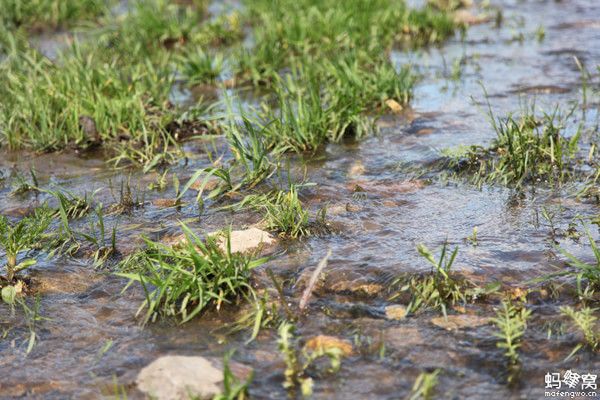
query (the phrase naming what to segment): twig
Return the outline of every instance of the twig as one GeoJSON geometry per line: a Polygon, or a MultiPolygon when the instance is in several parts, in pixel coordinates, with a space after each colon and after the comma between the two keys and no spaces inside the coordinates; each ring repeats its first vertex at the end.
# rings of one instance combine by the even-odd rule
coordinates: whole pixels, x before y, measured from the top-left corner
{"type": "Polygon", "coordinates": [[[312,275],[308,285],[304,291],[301,299],[299,304],[299,308],[302,312],[307,305],[316,284],[319,276],[323,269],[327,266],[328,260],[332,253],[330,249],[325,257],[321,260],[312,275]]]}

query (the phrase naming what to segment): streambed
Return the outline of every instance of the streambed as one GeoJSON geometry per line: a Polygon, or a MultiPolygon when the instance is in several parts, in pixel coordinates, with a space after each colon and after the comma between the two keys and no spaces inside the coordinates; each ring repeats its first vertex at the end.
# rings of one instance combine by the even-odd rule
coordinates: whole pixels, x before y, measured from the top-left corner
{"type": "MultiPolygon", "coordinates": [[[[580,373],[600,373],[600,359],[592,351],[582,351],[569,361],[563,361],[577,343],[575,334],[547,337],[552,323],[560,320],[559,306],[575,303],[565,295],[556,300],[531,295],[528,305],[533,312],[521,351],[521,383],[515,388],[507,387],[503,371],[504,360],[490,323],[447,330],[431,322],[440,313],[429,311],[400,320],[386,318],[385,308],[391,304],[386,289],[398,275],[427,271],[430,267],[415,249],[420,242],[435,250],[444,244],[460,246],[454,270],[479,283],[501,282],[506,291],[524,287],[526,283],[563,265],[553,240],[581,259],[592,261],[592,251],[584,238],[552,237],[550,225],[541,215],[543,207],[554,214],[553,225],[564,233],[577,216],[598,216],[598,205],[576,199],[571,187],[552,191],[543,188],[516,190],[496,185],[484,185],[480,188],[459,180],[443,179],[423,171],[440,157],[440,149],[462,145],[489,144],[496,135],[485,116],[482,82],[497,116],[518,110],[521,100],[535,96],[539,105],[570,104],[581,99],[581,80],[574,56],[591,69],[600,63],[600,3],[592,0],[501,2],[505,23],[497,29],[492,21],[470,27],[464,40],[456,38],[437,48],[412,52],[393,52],[392,59],[400,65],[410,62],[424,76],[417,85],[410,108],[379,120],[380,134],[361,140],[329,145],[305,163],[290,156],[292,173],[305,175],[316,185],[302,191],[302,198],[313,211],[328,204],[332,233],[294,241],[281,240],[267,265],[286,285],[285,292],[295,308],[303,292],[301,283],[329,250],[332,254],[324,274],[324,282],[318,286],[308,308],[296,323],[298,335],[305,338],[324,333],[353,341],[358,351],[343,360],[340,372],[315,380],[314,398],[405,399],[420,372],[441,369],[436,398],[502,399],[543,398],[546,374],[571,369],[580,373]],[[452,63],[462,59],[459,76],[452,78],[452,63]],[[476,246],[466,240],[476,227],[478,232],[476,246]],[[543,25],[545,36],[538,42],[535,31],[543,25]],[[356,195],[358,185],[365,193],[356,195]]],[[[248,332],[229,334],[217,329],[236,318],[235,309],[210,312],[181,326],[169,320],[141,326],[135,314],[144,297],[140,287],[121,292],[126,282],[106,270],[94,269],[89,260],[61,257],[41,260],[31,270],[32,278],[40,280],[40,313],[45,319],[36,323],[37,343],[30,354],[25,354],[29,332],[22,317],[1,303],[2,329],[11,328],[0,342],[0,398],[99,398],[110,395],[115,382],[125,387],[129,398],[144,398],[132,385],[139,370],[160,355],[172,354],[222,357],[229,349],[237,349],[233,360],[251,366],[256,373],[248,391],[252,399],[283,398],[283,362],[276,345],[276,330],[265,330],[247,346],[248,332]]],[[[243,228],[259,221],[254,214],[214,210],[209,202],[200,215],[192,193],[186,194],[182,208],[164,207],[154,200],[176,197],[171,187],[162,192],[147,190],[157,173],[143,174],[137,170],[111,170],[100,153],[81,156],[69,152],[37,155],[3,151],[0,155],[0,170],[8,179],[0,189],[0,213],[17,217],[49,198],[43,194],[12,195],[10,182],[16,169],[25,175],[33,167],[42,186],[58,185],[75,193],[94,192],[96,201],[107,205],[115,201],[121,182],[128,182],[145,205],[127,214],[106,216],[106,226],[117,226],[117,249],[125,255],[142,246],[141,233],[157,240],[178,233],[180,219],[199,232],[211,232],[227,226],[243,228]]],[[[224,142],[218,138],[185,144],[189,159],[170,169],[184,182],[197,169],[209,166],[206,149],[224,149],[224,142]]],[[[574,120],[593,127],[599,119],[597,99],[592,98],[584,115],[578,108],[574,120]]],[[[495,316],[492,304],[467,305],[465,313],[486,317],[495,316]]],[[[597,225],[591,225],[592,235],[598,239],[597,225]]]]}

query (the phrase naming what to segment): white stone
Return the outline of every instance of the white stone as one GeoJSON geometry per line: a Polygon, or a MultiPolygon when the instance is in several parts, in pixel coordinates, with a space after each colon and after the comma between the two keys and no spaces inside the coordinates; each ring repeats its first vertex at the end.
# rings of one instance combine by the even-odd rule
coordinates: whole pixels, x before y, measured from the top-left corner
{"type": "MultiPolygon", "coordinates": [[[[253,227],[245,230],[241,230],[231,231],[230,238],[231,253],[241,253],[258,248],[258,247],[272,244],[276,242],[275,238],[269,233],[257,228],[253,227]]],[[[222,234],[218,241],[219,247],[224,251],[226,251],[227,242],[222,234]]]]}
{"type": "Polygon", "coordinates": [[[202,399],[211,398],[222,391],[221,386],[223,379],[223,371],[215,366],[207,358],[196,356],[184,356],[171,355],[158,358],[140,371],[135,382],[139,390],[152,398],[159,400],[186,400],[194,396],[202,399]]]}

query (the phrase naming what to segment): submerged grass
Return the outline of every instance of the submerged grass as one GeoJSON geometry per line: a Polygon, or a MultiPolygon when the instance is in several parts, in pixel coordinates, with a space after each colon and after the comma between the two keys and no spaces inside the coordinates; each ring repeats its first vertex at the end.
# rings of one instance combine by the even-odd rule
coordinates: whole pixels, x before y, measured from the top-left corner
{"type": "Polygon", "coordinates": [[[505,351],[504,356],[506,357],[508,365],[508,380],[509,384],[514,383],[518,376],[520,369],[520,359],[518,350],[521,346],[522,338],[527,328],[527,322],[532,312],[523,306],[519,307],[514,305],[509,301],[502,301],[502,308],[497,311],[497,316],[492,320],[499,331],[493,335],[500,339],[497,343],[497,347],[505,351]]]}
{"type": "Polygon", "coordinates": [[[329,372],[336,372],[340,369],[343,352],[339,347],[322,345],[313,350],[309,350],[305,347],[302,351],[298,349],[297,340],[295,336],[295,326],[287,321],[283,321],[278,328],[278,348],[283,357],[286,367],[284,374],[284,379],[283,387],[293,393],[299,389],[303,397],[309,397],[312,395],[314,382],[312,377],[308,375],[307,370],[319,359],[325,357],[329,360],[330,364],[329,372]]]}
{"type": "Polygon", "coordinates": [[[250,283],[251,271],[266,261],[266,259],[254,259],[249,255],[231,252],[228,237],[223,251],[214,237],[207,237],[204,242],[186,226],[181,225],[187,239],[181,245],[171,246],[159,243],[146,239],[147,250],[125,259],[121,266],[125,268],[135,268],[136,272],[123,272],[117,274],[130,280],[126,288],[135,282],[141,284],[147,297],[140,307],[138,314],[146,309],[144,322],[155,321],[159,315],[176,317],[183,323],[189,321],[211,305],[219,309],[222,304],[231,302],[242,296],[254,295],[250,283]]]}
{"type": "Polygon", "coordinates": [[[491,284],[483,288],[478,288],[471,282],[455,274],[452,270],[458,251],[458,246],[450,253],[445,243],[437,260],[433,254],[425,245],[419,245],[417,249],[421,255],[433,266],[433,270],[429,273],[406,278],[400,278],[394,282],[393,287],[400,285],[398,293],[392,296],[391,300],[402,295],[402,293],[410,293],[411,299],[407,307],[407,313],[414,313],[426,309],[437,309],[447,316],[447,308],[463,304],[497,291],[499,284],[491,284]]]}
{"type": "Polygon", "coordinates": [[[584,341],[576,346],[567,358],[569,359],[578,351],[586,346],[590,349],[594,351],[600,350],[600,334],[597,325],[598,318],[593,314],[599,309],[592,309],[588,307],[584,307],[580,310],[576,310],[569,306],[564,306],[560,308],[561,314],[562,314],[570,318],[575,324],[579,330],[583,333],[584,341]]]}
{"type": "Polygon", "coordinates": [[[572,115],[574,108],[569,112],[563,114],[557,106],[551,113],[543,113],[541,117],[536,116],[535,103],[530,106],[525,106],[519,116],[509,115],[505,118],[496,118],[490,107],[489,112],[490,119],[497,136],[490,147],[473,146],[464,148],[458,154],[454,154],[450,163],[458,172],[473,175],[478,182],[496,182],[512,186],[521,186],[527,183],[541,183],[562,184],[574,175],[577,162],[578,145],[581,133],[581,128],[569,138],[565,136],[566,121],[572,115]]]}
{"type": "Polygon", "coordinates": [[[547,281],[559,277],[567,277],[574,278],[578,294],[581,299],[585,300],[593,297],[594,292],[600,288],[600,250],[587,226],[584,227],[594,260],[591,262],[585,261],[578,258],[564,249],[557,246],[556,248],[568,261],[569,268],[555,273],[549,274],[538,279],[535,281],[547,281]]]}
{"type": "Polygon", "coordinates": [[[46,207],[35,209],[33,215],[23,218],[19,221],[14,223],[10,221],[4,216],[0,215],[0,245],[5,254],[6,260],[5,265],[6,273],[5,277],[8,283],[12,283],[15,277],[15,274],[35,264],[35,259],[28,258],[19,262],[19,256],[26,255],[32,250],[40,247],[42,239],[50,224],[52,219],[52,211],[46,207]]]}

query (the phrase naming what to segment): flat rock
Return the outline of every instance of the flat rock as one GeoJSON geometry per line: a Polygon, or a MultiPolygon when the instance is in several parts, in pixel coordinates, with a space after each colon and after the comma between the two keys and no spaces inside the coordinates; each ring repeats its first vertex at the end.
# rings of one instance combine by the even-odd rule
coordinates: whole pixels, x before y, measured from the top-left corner
{"type": "Polygon", "coordinates": [[[386,330],[384,334],[385,339],[386,343],[388,343],[394,348],[400,349],[408,347],[412,347],[425,344],[425,340],[419,330],[415,327],[403,326],[399,326],[386,330]]]}
{"type": "Polygon", "coordinates": [[[359,176],[363,175],[366,171],[366,169],[363,164],[362,161],[358,160],[359,161],[356,161],[349,167],[348,172],[348,176],[353,177],[359,176]]]}
{"type": "Polygon", "coordinates": [[[358,280],[351,281],[347,280],[341,280],[343,281],[332,282],[331,286],[329,286],[329,290],[340,293],[341,292],[348,292],[353,294],[358,295],[374,296],[382,292],[384,288],[381,284],[375,283],[366,282],[358,280]]]}
{"type": "MultiPolygon", "coordinates": [[[[230,236],[230,245],[232,253],[242,253],[256,249],[260,247],[274,244],[276,240],[271,234],[258,228],[253,227],[245,230],[241,230],[231,231],[230,236]]],[[[221,233],[218,241],[219,247],[224,251],[226,251],[227,245],[227,241],[221,233]]]]}
{"type": "Polygon", "coordinates": [[[353,346],[349,341],[332,336],[324,335],[318,335],[307,340],[304,348],[314,351],[325,350],[335,348],[339,349],[344,356],[350,356],[353,352],[353,346]]]}
{"type": "Polygon", "coordinates": [[[396,101],[392,99],[389,99],[384,102],[393,113],[400,113],[403,109],[402,105],[396,101]]]}
{"type": "Polygon", "coordinates": [[[463,314],[457,315],[452,315],[437,317],[431,319],[431,323],[436,326],[449,330],[456,330],[464,328],[468,328],[482,326],[487,324],[490,322],[490,318],[473,315],[463,314]]]}
{"type": "Polygon", "coordinates": [[[177,199],[161,198],[157,199],[152,200],[152,204],[157,207],[162,208],[167,208],[177,206],[179,203],[177,199]]]}
{"type": "Polygon", "coordinates": [[[487,22],[490,20],[490,17],[486,15],[476,15],[468,10],[462,9],[454,12],[453,18],[455,23],[460,24],[475,25],[487,22]]]}
{"type": "Polygon", "coordinates": [[[407,309],[405,306],[401,305],[390,305],[385,307],[385,311],[386,317],[387,318],[391,320],[399,320],[405,318],[405,317],[407,313],[407,309]]]}
{"type": "Polygon", "coordinates": [[[216,188],[219,182],[219,179],[215,177],[211,176],[205,183],[205,177],[202,177],[195,181],[190,187],[192,189],[196,191],[200,191],[201,190],[204,192],[209,192],[216,188]]]}
{"type": "Polygon", "coordinates": [[[48,272],[44,274],[37,274],[35,277],[35,289],[38,294],[63,294],[84,293],[91,287],[102,280],[102,275],[90,273],[83,271],[76,271],[78,272],[69,271],[61,272],[48,272]]]}
{"type": "MultiPolygon", "coordinates": [[[[222,392],[223,388],[223,367],[219,360],[196,356],[187,356],[170,355],[160,357],[142,369],[136,379],[136,385],[139,390],[153,399],[162,400],[186,400],[190,398],[209,399],[222,392]]],[[[230,367],[234,375],[240,379],[246,379],[251,372],[250,368],[237,363],[230,362],[230,367]]]]}

